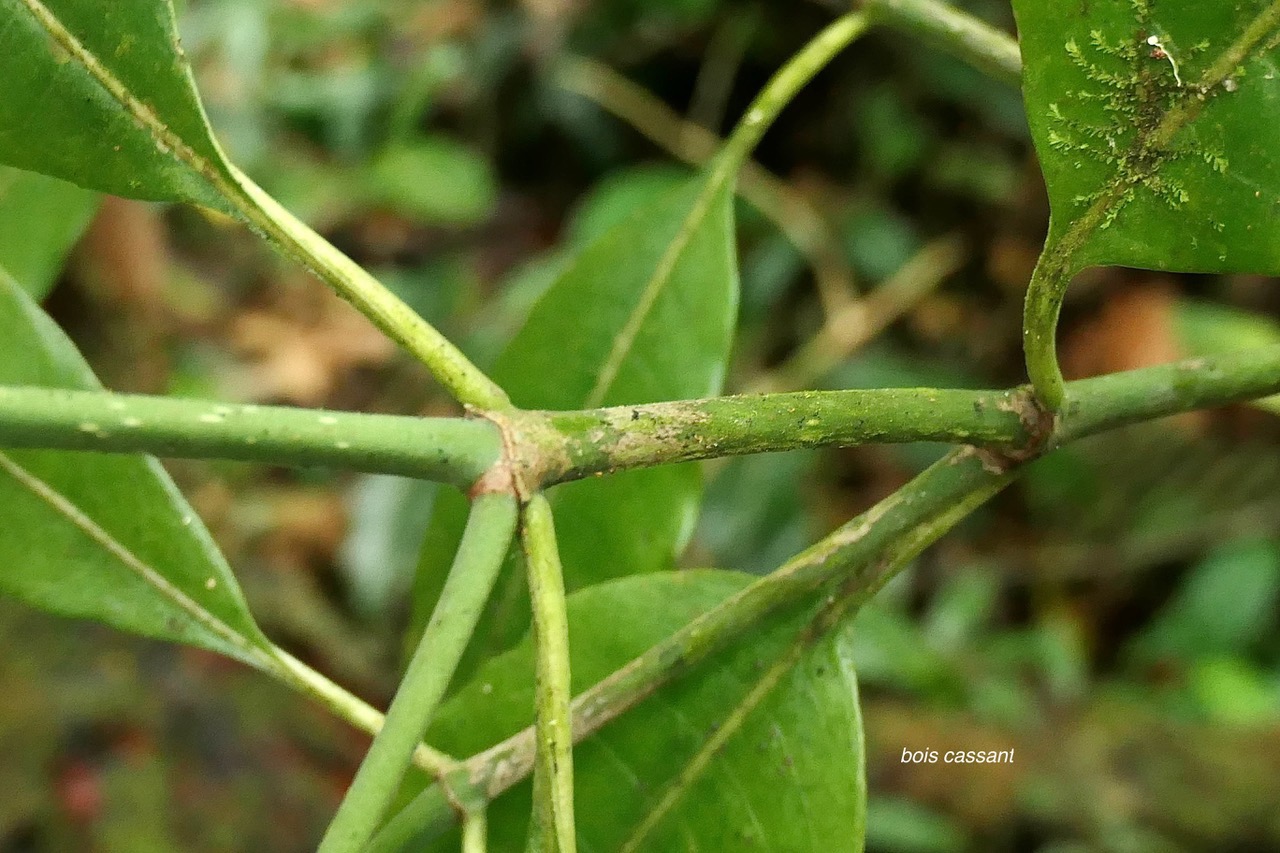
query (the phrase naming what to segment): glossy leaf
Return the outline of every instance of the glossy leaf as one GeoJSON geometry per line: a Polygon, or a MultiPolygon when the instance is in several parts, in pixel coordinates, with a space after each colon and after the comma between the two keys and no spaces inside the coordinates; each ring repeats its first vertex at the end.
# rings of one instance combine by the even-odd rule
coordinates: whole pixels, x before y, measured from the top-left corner
{"type": "Polygon", "coordinates": [[[88,225],[98,205],[98,195],[71,184],[29,171],[0,167],[0,263],[27,292],[37,299],[43,298],[53,286],[69,251],[88,225]]]}
{"type": "Polygon", "coordinates": [[[1110,264],[1175,271],[1280,273],[1280,81],[1277,77],[1277,46],[1280,42],[1280,5],[1272,0],[1245,0],[1231,3],[1196,0],[1071,0],[1013,0],[1024,57],[1027,112],[1049,190],[1053,217],[1050,240],[1069,239],[1079,265],[1110,264]]]}
{"type": "MultiPolygon", "coordinates": [[[[720,392],[731,345],[737,305],[737,278],[732,221],[732,196],[725,190],[708,194],[700,178],[634,211],[581,250],[532,308],[527,321],[501,354],[492,375],[522,408],[566,410],[709,396],[720,392]]],[[[567,587],[570,591],[619,576],[668,569],[693,532],[701,492],[701,473],[694,465],[673,465],[561,485],[551,492],[567,587]]],[[[424,552],[416,604],[421,625],[434,602],[460,529],[455,510],[452,523],[434,523],[424,552]]],[[[513,560],[499,583],[492,611],[504,613],[489,649],[506,648],[521,635],[529,620],[513,560]]]]}
{"type": "MultiPolygon", "coordinates": [[[[156,460],[146,457],[0,449],[0,591],[57,614],[98,620],[128,631],[207,648],[256,665],[268,645],[250,615],[235,578],[204,527],[156,460]]],[[[70,341],[10,278],[0,270],[0,384],[96,390],[99,384],[70,341]]],[[[81,429],[98,429],[87,421],[81,429]]]]}
{"type": "Polygon", "coordinates": [[[171,0],[113,0],[110,4],[85,0],[0,0],[0,79],[5,80],[5,95],[0,100],[0,162],[52,175],[89,188],[133,198],[188,201],[225,209],[215,183],[231,181],[231,173],[210,131],[178,40],[171,0]]]}
{"type": "MultiPolygon", "coordinates": [[[[746,699],[795,640],[800,627],[794,620],[762,630],[750,643],[719,656],[665,688],[579,746],[575,753],[576,813],[581,850],[619,850],[687,772],[678,797],[636,847],[640,850],[758,851],[839,853],[861,850],[865,808],[861,725],[847,631],[812,645],[771,691],[746,699]],[[714,732],[726,733],[725,726],[735,730],[699,772],[689,769],[714,732]]],[[[692,571],[631,577],[594,587],[569,597],[574,687],[582,690],[751,582],[751,576],[721,571],[692,571]]],[[[532,703],[532,651],[528,640],[482,667],[476,678],[443,708],[427,739],[457,754],[471,754],[528,725],[532,703]]],[[[522,851],[529,810],[529,786],[525,782],[490,806],[490,851],[522,851]]],[[[456,840],[439,845],[438,850],[456,850],[456,840]]]]}

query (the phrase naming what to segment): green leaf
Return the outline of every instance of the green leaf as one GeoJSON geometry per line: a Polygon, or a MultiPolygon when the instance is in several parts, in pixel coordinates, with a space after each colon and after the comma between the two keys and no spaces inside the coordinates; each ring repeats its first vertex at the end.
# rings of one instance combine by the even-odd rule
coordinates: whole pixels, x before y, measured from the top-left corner
{"type": "Polygon", "coordinates": [[[1241,655],[1271,633],[1276,623],[1275,607],[1280,598],[1280,547],[1270,540],[1244,539],[1221,545],[1193,567],[1176,594],[1145,632],[1135,640],[1134,653],[1142,660],[1179,659],[1184,660],[1231,654],[1241,655]]]}
{"type": "Polygon", "coordinates": [[[217,186],[234,184],[231,172],[213,138],[196,92],[189,67],[179,45],[170,0],[113,0],[108,4],[83,0],[0,0],[0,79],[5,81],[4,97],[0,99],[0,162],[47,174],[87,187],[126,197],[156,200],[181,200],[227,210],[217,186]]]}
{"type": "Polygon", "coordinates": [[[37,299],[43,298],[53,286],[69,251],[88,225],[98,205],[98,195],[71,184],[29,171],[0,167],[0,263],[28,293],[37,299]]]}
{"type": "Polygon", "coordinates": [[[496,180],[487,162],[473,151],[444,137],[433,136],[395,144],[379,153],[370,167],[368,190],[371,201],[387,204],[399,212],[424,222],[463,225],[477,224],[489,216],[496,202],[497,191],[496,180]]]}
{"type": "MultiPolygon", "coordinates": [[[[256,666],[270,646],[254,623],[234,577],[207,531],[156,460],[146,457],[0,449],[0,590],[36,607],[66,616],[90,618],[136,633],[207,648],[256,666]]],[[[101,387],[69,340],[13,281],[0,269],[0,384],[96,390],[101,387]]],[[[99,428],[86,422],[85,431],[99,428]]]]}
{"type": "MultiPolygon", "coordinates": [[[[712,396],[722,388],[736,317],[738,282],[735,258],[731,194],[726,187],[711,188],[699,178],[637,210],[579,251],[533,307],[525,324],[504,350],[491,375],[524,408],[563,410],[712,396]]],[[[570,591],[623,575],[669,569],[693,532],[701,493],[701,474],[695,465],[671,465],[557,486],[551,493],[567,587],[570,591]]],[[[460,533],[460,512],[447,512],[450,495],[438,505],[453,522],[433,523],[424,552],[415,597],[417,624],[424,624],[443,582],[444,568],[460,533]]],[[[488,649],[505,649],[522,634],[529,617],[514,559],[496,588],[489,626],[496,625],[488,649]]],[[[490,630],[483,625],[477,635],[483,639],[490,630]]]]}
{"type": "MultiPolygon", "coordinates": [[[[749,643],[717,657],[669,685],[577,747],[575,754],[576,812],[581,850],[619,850],[666,797],[672,802],[638,845],[638,850],[741,850],[830,853],[861,850],[865,810],[861,722],[846,630],[805,648],[797,664],[770,690],[751,693],[796,641],[799,625],[793,620],[761,630],[749,643]],[[729,737],[714,755],[701,754],[715,732],[729,737]]],[[[692,571],[631,577],[587,589],[568,598],[574,690],[584,689],[750,583],[752,576],[722,571],[692,571]]],[[[470,754],[522,729],[531,719],[533,655],[529,640],[485,665],[470,684],[443,708],[427,739],[458,754],[470,754]]],[[[490,805],[490,851],[522,851],[529,810],[529,785],[524,783],[490,805]]]]}
{"type": "Polygon", "coordinates": [[[1246,0],[1228,3],[1197,0],[1113,0],[1085,2],[1054,0],[1014,0],[1025,65],[1024,89],[1029,121],[1047,182],[1053,215],[1049,242],[1065,241],[1077,266],[1110,264],[1175,271],[1280,273],[1280,82],[1276,78],[1275,50],[1280,42],[1280,3],[1270,0],[1246,0]]]}

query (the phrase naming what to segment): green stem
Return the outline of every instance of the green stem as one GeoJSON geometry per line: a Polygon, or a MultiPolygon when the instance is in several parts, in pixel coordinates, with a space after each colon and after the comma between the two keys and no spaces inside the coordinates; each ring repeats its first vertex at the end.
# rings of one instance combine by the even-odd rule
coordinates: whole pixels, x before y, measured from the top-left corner
{"type": "Polygon", "coordinates": [[[865,32],[868,26],[868,16],[860,12],[850,12],[832,22],[776,73],[753,101],[725,144],[709,181],[709,192],[714,193],[730,177],[736,174],[749,159],[756,145],[781,112],[804,86],[840,52],[865,32]]]}
{"type": "Polygon", "coordinates": [[[173,458],[220,458],[276,464],[332,467],[431,479],[469,488],[499,457],[502,447],[497,429],[487,421],[456,418],[423,418],[250,405],[233,405],[174,398],[41,388],[0,386],[0,446],[116,452],[145,452],[173,458]]]}
{"type": "Polygon", "coordinates": [[[1018,44],[1013,37],[939,0],[862,0],[862,7],[876,23],[883,23],[938,46],[995,78],[1015,86],[1021,86],[1022,61],[1018,44]]]}
{"type": "Polygon", "coordinates": [[[991,445],[1023,445],[1035,439],[1026,423],[1028,402],[1024,391],[991,392],[942,389],[882,389],[738,396],[618,407],[567,413],[538,413],[558,432],[564,455],[557,459],[559,466],[545,473],[546,484],[603,473],[667,463],[815,447],[853,446],[866,443],[930,441],[991,445]]]}
{"type": "Polygon", "coordinates": [[[1270,396],[1280,392],[1280,344],[1187,359],[1180,362],[1101,376],[1068,383],[1067,403],[1059,417],[1060,422],[1054,436],[1055,443],[1062,444],[1119,427],[1189,411],[1226,405],[1270,396]]]}
{"type": "Polygon", "coordinates": [[[1057,354],[1056,333],[1061,310],[1069,284],[1077,271],[1071,263],[1078,241],[1059,241],[1051,237],[1040,256],[1028,286],[1024,307],[1024,349],[1027,371],[1036,395],[1051,412],[1058,412],[1064,404],[1066,389],[1057,354]]]}
{"type": "MultiPolygon", "coordinates": [[[[1017,470],[996,467],[990,457],[970,447],[949,454],[894,494],[782,566],[676,632],[574,699],[571,706],[573,739],[581,741],[651,695],[657,689],[722,650],[773,615],[811,600],[821,590],[840,584],[840,596],[869,597],[934,540],[1012,481],[1017,470]]],[[[528,728],[464,762],[473,784],[493,799],[529,775],[536,761],[538,739],[535,728],[528,728]]],[[[380,851],[398,850],[397,843],[420,842],[449,819],[440,807],[441,795],[433,784],[390,821],[373,848],[380,851]]]]}
{"type": "Polygon", "coordinates": [[[541,853],[574,853],[576,846],[574,823],[572,730],[570,710],[571,690],[567,616],[563,578],[550,504],[542,494],[536,494],[522,512],[521,541],[528,573],[533,615],[533,632],[536,654],[536,672],[534,813],[531,825],[531,850],[541,853]]]}
{"type": "Polygon", "coordinates": [[[439,602],[393,700],[384,725],[362,763],[319,848],[322,853],[352,853],[363,849],[374,833],[400,785],[411,758],[445,692],[487,600],[507,550],[515,526],[517,506],[513,495],[489,494],[475,498],[460,546],[439,602]]]}
{"type": "MultiPolygon", "coordinates": [[[[817,592],[839,583],[842,596],[869,597],[913,558],[959,520],[1004,488],[1019,472],[1017,459],[967,446],[954,451],[900,490],[778,569],[691,623],[572,700],[572,734],[579,742],[652,694],[655,690],[754,629],[771,615],[811,600],[817,592]]],[[[1258,398],[1280,392],[1280,345],[1198,359],[1070,383],[1069,404],[1059,416],[1053,445],[1127,424],[1195,409],[1258,398]]],[[[530,774],[535,761],[536,731],[527,729],[464,762],[471,783],[493,799],[530,774]]],[[[396,851],[418,838],[441,831],[451,819],[438,786],[432,785],[390,821],[375,850],[396,851]]]]}
{"type": "MultiPolygon", "coordinates": [[[[604,64],[588,58],[570,57],[559,60],[556,78],[560,85],[589,99],[627,123],[670,154],[692,166],[706,166],[722,148],[725,143],[707,128],[683,118],[658,98],[604,64]]],[[[826,310],[831,313],[852,300],[856,292],[854,275],[836,235],[806,197],[751,159],[742,162],[738,175],[738,195],[774,224],[809,262],[826,310]]]]}
{"type": "Polygon", "coordinates": [[[463,820],[462,832],[461,853],[486,853],[487,847],[487,818],[486,811],[482,809],[467,814],[463,820]]]}
{"type": "Polygon", "coordinates": [[[308,268],[377,326],[429,368],[445,388],[460,402],[483,409],[503,410],[511,407],[505,393],[437,330],[423,319],[398,297],[304,223],[300,221],[245,175],[232,167],[237,191],[228,193],[228,200],[251,225],[289,257],[308,268]]]}

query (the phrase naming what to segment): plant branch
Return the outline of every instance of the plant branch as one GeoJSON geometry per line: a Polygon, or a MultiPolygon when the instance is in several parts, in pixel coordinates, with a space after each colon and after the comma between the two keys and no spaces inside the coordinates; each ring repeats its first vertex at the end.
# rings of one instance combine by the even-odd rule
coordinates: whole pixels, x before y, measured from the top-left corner
{"type": "Polygon", "coordinates": [[[1021,86],[1022,62],[1018,43],[1013,37],[940,0],[861,0],[860,6],[871,16],[874,23],[883,23],[933,44],[950,53],[997,79],[1015,86],[1021,86]]]}
{"type": "MultiPolygon", "coordinates": [[[[336,716],[369,735],[376,736],[383,727],[386,718],[382,713],[278,647],[273,647],[272,651],[276,663],[268,667],[268,671],[283,682],[320,703],[336,716]]],[[[413,751],[412,763],[438,781],[447,781],[448,774],[460,765],[457,760],[421,742],[413,751]]]]}
{"type": "MultiPolygon", "coordinates": [[[[773,572],[700,617],[572,700],[573,738],[579,743],[671,681],[776,615],[809,601],[822,590],[839,585],[841,597],[869,598],[912,559],[958,521],[1008,485],[1035,452],[1013,457],[965,446],[954,451],[895,493],[773,572]]],[[[1072,382],[1070,404],[1058,417],[1057,432],[1051,446],[1126,424],[1195,409],[1244,401],[1280,392],[1280,345],[1072,382]]],[[[533,767],[536,744],[535,730],[530,727],[464,762],[471,783],[493,799],[529,775],[533,767]]],[[[395,851],[414,839],[441,831],[449,821],[438,786],[430,786],[388,823],[374,850],[395,851]]]]}
{"type": "Polygon", "coordinates": [[[506,394],[445,337],[386,287],[286,209],[245,175],[232,167],[236,190],[227,193],[227,199],[252,227],[289,257],[306,267],[348,301],[367,318],[429,368],[442,385],[460,402],[483,409],[504,410],[511,406],[506,394]]]}
{"type": "Polygon", "coordinates": [[[564,455],[557,469],[548,472],[543,483],[552,484],[595,474],[668,463],[815,447],[852,446],[866,443],[928,441],[990,445],[1023,445],[1035,439],[1027,421],[1025,391],[992,392],[942,389],[879,389],[735,396],[560,413],[539,413],[560,434],[564,455]]]}
{"type": "Polygon", "coordinates": [[[1080,438],[1128,425],[1194,410],[1250,401],[1280,392],[1280,344],[1187,359],[1180,362],[1075,381],[1067,384],[1067,403],[1059,417],[1059,424],[1054,434],[1054,444],[1065,444],[1080,438]]]}
{"type": "MultiPolygon", "coordinates": [[[[693,621],[572,700],[574,742],[582,741],[677,677],[716,654],[772,616],[807,603],[824,587],[840,585],[839,597],[868,597],[954,524],[1013,480],[1013,470],[993,469],[988,458],[972,448],[957,449],[895,493],[779,568],[693,621]]],[[[538,740],[534,728],[528,728],[465,762],[472,783],[493,799],[529,775],[533,768],[538,740]]],[[[449,818],[440,808],[441,797],[433,784],[388,823],[373,849],[393,851],[398,843],[423,840],[423,834],[437,831],[449,818]]]]}
{"type": "Polygon", "coordinates": [[[277,464],[332,467],[437,480],[468,489],[501,455],[500,437],[493,425],[480,419],[406,417],[252,405],[233,405],[175,398],[29,387],[0,386],[0,446],[127,453],[144,452],[170,458],[217,458],[277,464]]]}
{"type": "Polygon", "coordinates": [[[446,690],[482,612],[507,551],[515,526],[517,514],[516,497],[506,494],[488,494],[475,498],[463,537],[439,601],[389,709],[384,724],[361,765],[319,848],[322,853],[354,853],[365,848],[399,788],[412,756],[446,690]]]}
{"type": "Polygon", "coordinates": [[[842,50],[866,32],[869,22],[866,14],[851,11],[829,25],[778,71],[754,100],[724,146],[709,183],[713,185],[740,170],[763,135],[800,90],[842,50]]]}
{"type": "Polygon", "coordinates": [[[528,575],[533,614],[533,633],[536,655],[536,681],[534,810],[530,828],[531,838],[530,850],[539,853],[573,853],[576,849],[573,790],[572,722],[569,707],[571,697],[568,625],[563,578],[550,504],[543,495],[537,493],[523,510],[520,536],[528,575]]]}

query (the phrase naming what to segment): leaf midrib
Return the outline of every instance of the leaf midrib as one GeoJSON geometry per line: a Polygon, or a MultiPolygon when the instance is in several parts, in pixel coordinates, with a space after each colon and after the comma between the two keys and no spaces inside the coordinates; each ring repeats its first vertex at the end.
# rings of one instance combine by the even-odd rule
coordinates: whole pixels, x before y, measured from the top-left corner
{"type": "Polygon", "coordinates": [[[1271,6],[1258,15],[1239,37],[1226,48],[1197,82],[1186,87],[1187,95],[1173,108],[1167,111],[1157,125],[1138,137],[1130,147],[1131,151],[1142,153],[1150,152],[1152,156],[1150,168],[1141,173],[1124,170],[1118,171],[1107,183],[1084,214],[1076,218],[1058,241],[1053,253],[1060,267],[1075,272],[1079,269],[1071,267],[1075,255],[1110,216],[1116,205],[1124,205],[1124,194],[1148,174],[1158,172],[1169,160],[1171,155],[1167,147],[1177,133],[1195,120],[1210,102],[1220,96],[1221,86],[1237,67],[1276,46],[1274,42],[1280,35],[1280,0],[1275,0],[1271,6]],[[1269,35],[1272,43],[1262,44],[1269,35]]]}
{"type": "MultiPolygon", "coordinates": [[[[55,44],[68,52],[87,72],[130,116],[146,132],[161,155],[171,153],[179,161],[197,173],[222,195],[228,198],[235,197],[235,186],[217,165],[196,151],[174,131],[91,51],[81,42],[41,0],[20,0],[31,16],[55,44]]],[[[173,26],[172,7],[166,4],[169,16],[168,25],[173,26]]],[[[217,143],[210,133],[208,140],[217,150],[217,143]]]]}
{"type": "Polygon", "coordinates": [[[80,509],[69,499],[44,480],[21,465],[6,453],[0,450],[0,468],[25,489],[61,515],[126,568],[191,617],[196,623],[241,652],[245,659],[265,668],[271,667],[272,659],[263,649],[209,611],[171,582],[157,569],[146,562],[80,509]]]}

